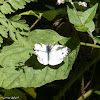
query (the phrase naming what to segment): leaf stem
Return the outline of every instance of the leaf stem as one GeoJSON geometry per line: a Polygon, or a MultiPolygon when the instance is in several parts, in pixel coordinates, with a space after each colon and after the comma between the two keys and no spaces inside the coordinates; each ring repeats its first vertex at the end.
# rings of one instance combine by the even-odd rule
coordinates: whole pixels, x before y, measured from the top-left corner
{"type": "MultiPolygon", "coordinates": [[[[70,2],[73,7],[75,11],[77,16],[79,19],[82,25],[85,26],[82,22],[80,18],[77,13],[77,10],[73,2],[70,2]]],[[[91,38],[92,38],[94,42],[95,45],[97,42],[97,41],[93,39],[93,34],[91,34],[93,33],[88,30],[87,32],[91,38]]]]}
{"type": "Polygon", "coordinates": [[[80,45],[89,46],[89,47],[100,48],[100,46],[98,45],[88,43],[80,42],[80,45]]]}
{"type": "Polygon", "coordinates": [[[41,18],[39,18],[31,25],[30,30],[36,25],[41,18]]]}
{"type": "Polygon", "coordinates": [[[84,99],[81,95],[77,100],[84,100],[92,94],[94,90],[92,89],[91,89],[84,94],[84,99]]]}

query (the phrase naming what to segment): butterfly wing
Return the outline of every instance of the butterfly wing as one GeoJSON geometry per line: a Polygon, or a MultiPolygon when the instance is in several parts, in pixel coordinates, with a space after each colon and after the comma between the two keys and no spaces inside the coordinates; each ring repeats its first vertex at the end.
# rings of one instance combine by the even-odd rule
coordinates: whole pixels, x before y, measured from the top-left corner
{"type": "Polygon", "coordinates": [[[61,63],[63,61],[64,57],[65,57],[69,54],[70,50],[68,47],[64,47],[63,45],[56,45],[54,46],[53,46],[50,52],[49,57],[49,65],[57,65],[61,63]]]}
{"type": "Polygon", "coordinates": [[[35,44],[35,49],[34,47],[35,53],[37,56],[38,61],[42,64],[44,65],[48,65],[48,54],[46,50],[47,50],[47,46],[43,44],[35,44]]]}

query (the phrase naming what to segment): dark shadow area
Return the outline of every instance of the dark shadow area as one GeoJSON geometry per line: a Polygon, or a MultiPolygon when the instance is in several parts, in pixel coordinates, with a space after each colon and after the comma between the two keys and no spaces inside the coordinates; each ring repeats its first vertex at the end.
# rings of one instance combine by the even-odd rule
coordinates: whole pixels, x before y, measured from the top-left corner
{"type": "Polygon", "coordinates": [[[37,59],[37,56],[36,55],[32,55],[30,58],[30,59],[27,60],[25,64],[25,65],[29,67],[33,67],[33,69],[42,69],[46,67],[49,67],[53,69],[57,69],[64,64],[64,60],[61,64],[53,66],[49,65],[44,65],[40,63],[37,59]]]}

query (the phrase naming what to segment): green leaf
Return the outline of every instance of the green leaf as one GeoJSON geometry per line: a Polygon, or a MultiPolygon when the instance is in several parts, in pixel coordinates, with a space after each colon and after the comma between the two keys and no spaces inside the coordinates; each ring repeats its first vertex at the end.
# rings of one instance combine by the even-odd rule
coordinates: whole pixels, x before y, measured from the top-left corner
{"type": "Polygon", "coordinates": [[[43,17],[50,21],[52,21],[57,15],[58,14],[56,10],[51,10],[43,12],[43,17]]]}
{"type": "Polygon", "coordinates": [[[70,9],[67,5],[67,10],[70,23],[71,23],[78,26],[82,26],[82,23],[76,12],[77,11],[70,9]]]}
{"type": "Polygon", "coordinates": [[[3,43],[3,40],[1,36],[0,37],[0,43],[3,43]]]}
{"type": "Polygon", "coordinates": [[[87,29],[91,32],[93,32],[95,29],[95,25],[93,21],[92,20],[84,25],[89,28],[87,29]]]}
{"type": "Polygon", "coordinates": [[[70,9],[67,5],[67,9],[69,20],[72,24],[74,24],[75,27],[77,31],[85,32],[88,31],[93,32],[95,30],[95,26],[93,20],[94,17],[98,6],[98,4],[96,4],[91,8],[90,8],[84,12],[77,11],[70,9]]]}
{"type": "Polygon", "coordinates": [[[93,39],[96,40],[100,45],[100,38],[99,37],[95,37],[94,35],[93,39]]]}
{"type": "Polygon", "coordinates": [[[91,8],[90,8],[84,12],[82,14],[80,17],[81,20],[83,24],[89,23],[92,19],[93,21],[94,16],[95,16],[98,5],[98,3],[96,4],[91,8]]]}
{"type": "Polygon", "coordinates": [[[34,43],[38,43],[51,44],[55,44],[56,43],[63,38],[63,37],[58,34],[54,31],[49,29],[46,29],[42,30],[35,30],[31,32],[30,33],[29,37],[28,37],[30,41],[32,41],[34,43]],[[50,36],[50,40],[49,38],[50,36]]]}
{"type": "MultiPolygon", "coordinates": [[[[25,20],[20,20],[21,18],[21,16],[16,15],[8,19],[6,18],[4,14],[0,13],[0,25],[1,23],[0,27],[0,31],[1,29],[0,33],[2,36],[3,37],[8,38],[6,37],[10,36],[12,40],[16,41],[17,37],[16,39],[16,34],[19,34],[25,33],[26,30],[26,32],[30,30],[28,26],[28,23],[27,25],[25,20]]],[[[24,35],[26,34],[22,34],[24,35]]]]}
{"type": "MultiPolygon", "coordinates": [[[[23,31],[29,31],[28,23],[27,25],[25,20],[20,20],[21,16],[16,15],[14,16],[9,19],[8,20],[8,26],[10,27],[6,27],[9,29],[9,35],[12,39],[12,40],[16,41],[17,37],[16,39],[16,34],[21,34],[25,32],[23,31]]],[[[24,33],[23,35],[25,35],[24,33]]]]}
{"type": "Polygon", "coordinates": [[[3,100],[4,100],[3,97],[4,96],[0,94],[0,99],[3,100]]]}
{"type": "Polygon", "coordinates": [[[30,10],[31,11],[22,12],[24,13],[19,14],[20,16],[25,15],[33,15],[37,17],[38,18],[39,17],[34,11],[30,10]]]}
{"type": "Polygon", "coordinates": [[[0,33],[3,37],[7,38],[8,36],[8,32],[7,34],[8,30],[6,29],[7,28],[2,25],[0,25],[0,33]]]}
{"type": "Polygon", "coordinates": [[[93,93],[95,93],[99,95],[100,95],[100,90],[97,90],[93,93]]]}
{"type": "Polygon", "coordinates": [[[16,100],[27,100],[26,94],[23,92],[17,89],[13,89],[7,90],[6,89],[2,90],[2,91],[4,95],[4,97],[9,97],[9,99],[10,99],[13,100],[11,99],[16,100]]]}
{"type": "Polygon", "coordinates": [[[88,29],[88,27],[80,26],[76,26],[75,24],[75,27],[77,31],[86,32],[88,29]]]}
{"type": "Polygon", "coordinates": [[[77,56],[79,48],[79,43],[76,39],[70,38],[66,38],[62,36],[61,36],[54,31],[52,30],[46,29],[42,30],[38,29],[31,32],[30,33],[28,37],[21,37],[19,34],[18,38],[19,37],[17,41],[15,41],[12,45],[8,46],[5,46],[2,50],[0,54],[0,66],[1,64],[0,73],[0,79],[1,79],[0,83],[0,87],[2,87],[8,89],[19,87],[39,87],[47,83],[49,83],[55,80],[66,79],[68,76],[74,62],[77,56]],[[33,50],[35,42],[36,43],[53,44],[53,45],[61,43],[60,44],[67,46],[71,49],[71,53],[67,56],[65,57],[63,62],[60,64],[56,66],[45,66],[39,63],[36,56],[33,50]]]}
{"type": "Polygon", "coordinates": [[[10,13],[8,14],[11,14],[11,12],[15,12],[16,10],[25,8],[26,3],[30,3],[32,1],[34,2],[38,0],[6,0],[7,1],[1,0],[3,1],[0,0],[0,4],[3,4],[1,5],[0,5],[0,9],[2,13],[6,14],[10,13]]]}
{"type": "Polygon", "coordinates": [[[0,48],[1,46],[2,42],[3,44],[3,39],[0,35],[0,48]]]}
{"type": "MultiPolygon", "coordinates": [[[[28,59],[30,58],[30,55],[33,51],[31,47],[31,50],[26,42],[25,46],[24,43],[23,44],[19,44],[19,41],[16,42],[16,43],[10,46],[4,47],[2,51],[1,50],[2,54],[1,52],[0,56],[2,56],[2,58],[0,58],[0,62],[1,66],[7,67],[14,66],[19,66],[20,65],[19,62],[21,62],[21,65],[25,65],[24,64],[27,60],[28,59]],[[20,55],[20,59],[19,57],[20,55]]],[[[24,41],[23,39],[22,43],[23,41],[24,41]]]]}
{"type": "MultiPolygon", "coordinates": [[[[21,17],[17,15],[13,16],[13,18],[11,18],[9,20],[10,23],[9,24],[11,24],[13,27],[18,28],[22,30],[29,30],[28,24],[27,25],[25,20],[19,20],[21,17]],[[18,18],[16,19],[17,16],[18,18]],[[15,18],[15,19],[14,19],[15,18]]],[[[9,30],[10,30],[10,29],[9,30]]]]}
{"type": "Polygon", "coordinates": [[[15,11],[12,9],[11,8],[11,7],[8,3],[4,2],[2,6],[1,7],[1,12],[5,14],[9,14],[7,13],[12,14],[10,13],[15,11]]]}
{"type": "Polygon", "coordinates": [[[37,94],[36,93],[34,88],[22,88],[24,91],[30,95],[35,99],[37,94]]]}

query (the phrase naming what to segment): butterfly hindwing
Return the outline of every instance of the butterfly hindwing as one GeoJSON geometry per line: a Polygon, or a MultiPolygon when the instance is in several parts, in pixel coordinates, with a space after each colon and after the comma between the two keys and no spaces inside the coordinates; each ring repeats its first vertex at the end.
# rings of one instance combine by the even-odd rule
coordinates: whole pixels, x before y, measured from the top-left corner
{"type": "Polygon", "coordinates": [[[63,60],[63,58],[67,56],[69,54],[68,47],[64,47],[63,45],[55,45],[52,49],[50,53],[49,64],[50,65],[56,65],[60,64],[63,60]]]}
{"type": "Polygon", "coordinates": [[[64,57],[65,57],[69,54],[70,50],[68,47],[64,47],[63,45],[53,45],[49,46],[51,45],[39,44],[35,44],[35,49],[34,47],[35,53],[37,56],[38,61],[42,64],[45,65],[57,65],[61,63],[63,61],[64,57]]]}
{"type": "Polygon", "coordinates": [[[43,44],[35,44],[35,49],[34,47],[35,53],[37,56],[38,61],[42,64],[45,65],[49,64],[48,63],[48,55],[46,51],[46,46],[43,44]]]}

